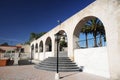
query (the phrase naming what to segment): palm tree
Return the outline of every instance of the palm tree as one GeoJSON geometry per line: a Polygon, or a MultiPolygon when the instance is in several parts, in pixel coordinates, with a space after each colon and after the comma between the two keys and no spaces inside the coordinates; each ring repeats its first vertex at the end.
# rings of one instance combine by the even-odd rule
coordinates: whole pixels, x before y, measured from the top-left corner
{"type": "Polygon", "coordinates": [[[100,46],[102,46],[102,35],[104,37],[104,41],[106,41],[105,34],[104,26],[103,25],[101,21],[97,18],[94,18],[90,20],[85,24],[89,26],[91,30],[90,30],[93,35],[94,39],[94,47],[95,47],[99,46],[97,44],[97,35],[100,35],[100,46]]]}
{"type": "Polygon", "coordinates": [[[46,32],[40,32],[39,34],[32,32],[30,35],[30,37],[29,41],[32,41],[37,39],[44,35],[46,32]]]}
{"type": "Polygon", "coordinates": [[[97,18],[94,18],[89,20],[85,23],[84,27],[82,27],[81,31],[84,35],[85,33],[86,39],[86,47],[88,47],[88,38],[87,40],[88,33],[91,33],[93,35],[94,39],[94,47],[95,47],[99,46],[97,44],[97,37],[99,34],[100,38],[99,37],[100,41],[99,45],[102,46],[102,35],[104,37],[104,41],[106,41],[105,32],[104,27],[101,21],[97,18]]]}
{"type": "Polygon", "coordinates": [[[31,41],[35,40],[37,36],[36,33],[32,32],[31,34],[30,32],[30,37],[29,41],[31,41]]]}
{"type": "Polygon", "coordinates": [[[104,38],[104,43],[106,41],[105,32],[104,26],[103,25],[101,21],[99,22],[98,31],[100,36],[99,40],[100,38],[100,43],[99,44],[101,48],[102,45],[102,35],[104,38]]]}
{"type": "Polygon", "coordinates": [[[94,40],[94,47],[97,47],[97,38],[96,37],[98,32],[97,29],[98,31],[97,26],[98,22],[97,24],[97,18],[93,19],[90,21],[92,22],[91,27],[91,31],[93,32],[94,40]]]}
{"type": "Polygon", "coordinates": [[[100,21],[98,25],[98,32],[100,36],[99,41],[100,41],[99,44],[100,48],[102,45],[102,37],[105,33],[104,27],[101,21],[100,21]]]}
{"type": "Polygon", "coordinates": [[[99,34],[98,31],[99,21],[101,21],[97,18],[94,18],[90,20],[85,24],[88,25],[90,28],[90,30],[93,35],[94,39],[94,47],[97,47],[97,35],[99,34]]]}
{"type": "Polygon", "coordinates": [[[38,39],[39,38],[45,34],[47,32],[40,32],[39,34],[35,34],[38,36],[36,38],[38,39]]]}
{"type": "Polygon", "coordinates": [[[90,27],[85,24],[82,28],[81,31],[81,33],[85,34],[86,44],[86,48],[88,48],[88,35],[90,32],[90,27]]]}

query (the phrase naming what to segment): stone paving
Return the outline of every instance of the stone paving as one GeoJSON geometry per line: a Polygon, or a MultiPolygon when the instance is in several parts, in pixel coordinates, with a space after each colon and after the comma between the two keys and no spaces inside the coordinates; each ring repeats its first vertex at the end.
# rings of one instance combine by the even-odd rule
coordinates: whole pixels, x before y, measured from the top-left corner
{"type": "MultiPolygon", "coordinates": [[[[46,71],[42,70],[39,70],[34,68],[34,65],[25,65],[23,66],[10,66],[0,67],[0,80],[55,80],[55,72],[46,71]]],[[[61,72],[60,75],[60,80],[108,80],[108,79],[94,75],[82,72],[61,72]]]]}

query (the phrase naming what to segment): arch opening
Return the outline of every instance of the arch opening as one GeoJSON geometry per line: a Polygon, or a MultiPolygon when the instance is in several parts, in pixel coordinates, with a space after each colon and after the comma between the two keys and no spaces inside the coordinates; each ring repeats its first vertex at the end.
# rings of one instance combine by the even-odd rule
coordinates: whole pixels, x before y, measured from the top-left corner
{"type": "Polygon", "coordinates": [[[74,42],[73,41],[74,45],[74,49],[85,48],[89,48],[102,47],[106,46],[106,36],[104,26],[100,19],[96,17],[92,16],[87,16],[89,17],[86,17],[79,22],[76,27],[73,34],[73,38],[74,42]]]}
{"type": "Polygon", "coordinates": [[[43,41],[40,41],[39,48],[39,52],[43,52],[43,41]]]}
{"type": "Polygon", "coordinates": [[[32,43],[31,50],[31,59],[33,59],[34,55],[34,45],[32,43]]]}
{"type": "Polygon", "coordinates": [[[38,43],[36,43],[35,47],[35,51],[37,54],[38,50],[38,43]]]}
{"type": "MultiPolygon", "coordinates": [[[[66,32],[64,30],[60,30],[58,33],[59,33],[59,37],[60,37],[58,46],[59,46],[59,49],[58,50],[59,50],[59,57],[67,57],[68,56],[68,40],[67,40],[67,35],[66,32]]],[[[57,43],[57,41],[55,41],[57,43]]],[[[57,48],[56,46],[55,48],[57,48]]],[[[56,53],[55,56],[56,56],[56,53]]],[[[56,45],[57,46],[57,45],[56,45]]]]}
{"type": "Polygon", "coordinates": [[[110,76],[109,71],[108,59],[107,44],[106,36],[105,31],[105,27],[100,19],[94,16],[88,16],[86,17],[85,17],[81,20],[79,22],[76,26],[73,33],[73,40],[74,56],[75,61],[78,65],[79,66],[83,66],[83,71],[89,73],[106,77],[109,77],[110,76]],[[98,66],[103,66],[101,67],[98,66]]]}
{"type": "Polygon", "coordinates": [[[49,52],[52,51],[52,41],[50,37],[49,36],[46,40],[45,47],[46,45],[45,51],[49,52]]]}

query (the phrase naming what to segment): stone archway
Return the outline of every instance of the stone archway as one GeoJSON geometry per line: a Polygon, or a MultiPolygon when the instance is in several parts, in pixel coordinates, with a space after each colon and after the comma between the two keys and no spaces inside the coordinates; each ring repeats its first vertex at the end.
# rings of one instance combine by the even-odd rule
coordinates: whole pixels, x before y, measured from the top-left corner
{"type": "MultiPolygon", "coordinates": [[[[31,42],[31,45],[34,44],[34,48],[36,42],[42,39],[44,43],[45,40],[46,42],[46,37],[47,39],[49,35],[50,36],[52,40],[52,49],[53,51],[49,53],[53,53],[54,54],[56,50],[55,49],[54,34],[55,34],[60,30],[65,30],[67,32],[68,40],[68,57],[76,62],[77,62],[78,65],[83,65],[81,64],[80,64],[78,60],[81,59],[81,56],[85,58],[87,61],[86,56],[91,56],[91,52],[90,54],[88,54],[90,51],[87,52],[87,55],[85,52],[84,55],[78,56],[76,56],[76,51],[74,50],[78,50],[79,54],[81,54],[81,52],[80,51],[84,51],[84,49],[82,49],[79,51],[79,47],[77,44],[75,44],[79,39],[79,32],[80,28],[76,26],[81,25],[83,25],[83,23],[87,22],[85,21],[96,16],[102,21],[105,26],[107,41],[107,49],[106,51],[102,51],[101,53],[105,52],[107,53],[108,51],[108,55],[103,54],[99,54],[101,55],[99,56],[104,55],[104,59],[99,57],[94,57],[95,58],[97,58],[93,61],[98,61],[103,60],[105,62],[104,65],[98,65],[102,67],[99,67],[93,64],[97,64],[101,62],[94,63],[90,64],[96,66],[95,68],[92,66],[91,67],[95,69],[86,68],[87,69],[86,72],[92,73],[100,76],[109,78],[112,80],[119,80],[120,78],[120,63],[119,65],[120,60],[119,56],[120,56],[119,52],[120,52],[120,33],[119,27],[120,25],[119,23],[120,19],[120,8],[119,0],[96,0],[96,1],[92,3],[85,8],[74,15],[59,25],[55,27],[55,28],[51,30],[40,38],[31,42]],[[100,70],[101,68],[104,68],[106,71],[101,70],[102,72],[101,74],[100,70]],[[107,72],[110,74],[110,78],[109,75],[108,74],[106,75],[107,74],[103,72],[107,72]],[[108,70],[108,64],[110,69],[108,70]],[[108,63],[107,59],[108,60],[109,60],[109,64],[108,63]],[[109,57],[109,59],[108,59],[107,57],[109,57]],[[89,71],[91,70],[92,72],[89,71]],[[75,33],[74,31],[75,29],[75,33]],[[92,15],[94,16],[91,16],[92,15]],[[97,68],[99,69],[96,69],[97,68]],[[110,73],[109,71],[110,70],[110,73]]],[[[93,51],[97,52],[96,50],[92,48],[93,51]]],[[[42,51],[46,53],[46,50],[42,51]]],[[[99,53],[95,53],[93,54],[97,54],[99,53]]],[[[93,58],[93,57],[91,57],[92,60],[93,58]]],[[[90,63],[89,61],[88,64],[90,63]]],[[[49,55],[48,53],[47,55],[49,55]]],[[[85,62],[87,62],[86,60],[85,62]]]]}
{"type": "Polygon", "coordinates": [[[38,53],[38,43],[36,43],[35,48],[35,53],[38,53]]]}
{"type": "MultiPolygon", "coordinates": [[[[91,73],[102,76],[107,77],[109,78],[110,76],[109,72],[108,57],[107,46],[99,47],[98,45],[96,48],[96,46],[85,48],[81,48],[81,44],[79,44],[80,37],[79,36],[81,33],[82,28],[85,26],[86,22],[87,22],[93,19],[97,19],[95,18],[100,19],[94,16],[88,16],[86,17],[85,17],[79,22],[75,28],[73,35],[73,40],[74,52],[75,62],[79,65],[77,66],[82,66],[84,67],[83,71],[89,73],[91,73]],[[101,67],[98,66],[103,66],[101,67]]],[[[91,44],[90,42],[89,44],[91,44]]],[[[105,26],[104,27],[105,29],[105,26]]],[[[88,30],[88,27],[87,28],[88,30]]]]}
{"type": "Polygon", "coordinates": [[[34,44],[32,44],[31,49],[31,59],[34,59],[34,44]]]}
{"type": "Polygon", "coordinates": [[[87,43],[87,47],[99,47],[106,46],[106,42],[107,44],[106,39],[105,27],[100,19],[94,16],[88,16],[84,18],[76,25],[78,26],[76,26],[73,34],[74,48],[74,49],[85,48],[85,46],[84,48],[82,44],[79,44],[84,42],[84,47],[87,40],[88,42],[87,43]],[[96,35],[94,38],[94,34],[96,33],[96,35]],[[91,43],[93,44],[91,46],[90,42],[91,43]],[[102,42],[104,42],[104,45],[103,44],[102,42]],[[92,40],[94,42],[91,42],[92,40]],[[95,44],[96,41],[96,46],[95,44]],[[82,38],[84,39],[81,39],[82,38]],[[104,38],[104,41],[103,40],[104,38]]]}
{"type": "Polygon", "coordinates": [[[45,45],[45,51],[47,52],[51,52],[52,50],[52,41],[50,37],[49,36],[46,40],[45,45]]]}
{"type": "MultiPolygon", "coordinates": [[[[68,57],[68,43],[67,34],[64,30],[60,30],[58,33],[61,35],[60,37],[59,46],[59,50],[58,48],[59,52],[59,57],[68,57]]],[[[57,44],[54,45],[57,46],[57,44]]],[[[56,56],[56,54],[53,55],[56,56]]],[[[56,39],[55,42],[56,44],[56,39]]],[[[56,48],[56,47],[55,46],[55,48],[56,48]]]]}
{"type": "Polygon", "coordinates": [[[43,41],[40,41],[39,46],[39,52],[43,52],[43,41]]]}

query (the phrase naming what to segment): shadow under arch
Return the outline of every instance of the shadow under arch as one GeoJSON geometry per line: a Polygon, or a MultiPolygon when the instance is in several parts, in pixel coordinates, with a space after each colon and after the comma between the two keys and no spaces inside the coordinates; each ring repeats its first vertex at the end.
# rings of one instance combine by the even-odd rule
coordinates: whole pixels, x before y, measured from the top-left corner
{"type": "Polygon", "coordinates": [[[32,44],[31,47],[31,60],[34,59],[34,44],[32,44]]]}
{"type": "Polygon", "coordinates": [[[35,51],[37,54],[38,50],[38,43],[36,43],[35,47],[35,51]]]}
{"type": "Polygon", "coordinates": [[[43,41],[41,40],[39,44],[39,52],[43,52],[43,41]]]}
{"type": "Polygon", "coordinates": [[[45,42],[45,51],[47,52],[51,52],[52,50],[52,41],[51,37],[47,37],[46,41],[45,42]]]}

